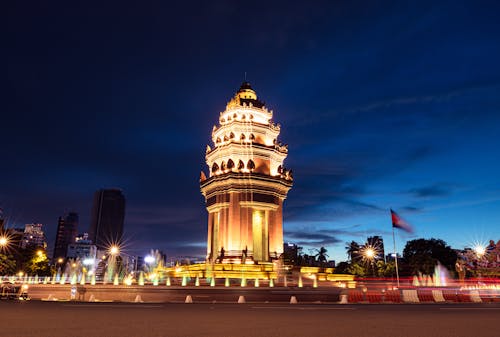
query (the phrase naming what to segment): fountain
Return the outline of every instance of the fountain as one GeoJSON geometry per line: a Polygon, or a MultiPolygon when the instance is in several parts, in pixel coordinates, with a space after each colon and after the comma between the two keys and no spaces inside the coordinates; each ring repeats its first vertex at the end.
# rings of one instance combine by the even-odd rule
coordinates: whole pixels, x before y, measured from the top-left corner
{"type": "Polygon", "coordinates": [[[444,287],[448,285],[449,276],[449,272],[443,265],[438,262],[434,270],[434,280],[435,286],[437,286],[444,287]]]}

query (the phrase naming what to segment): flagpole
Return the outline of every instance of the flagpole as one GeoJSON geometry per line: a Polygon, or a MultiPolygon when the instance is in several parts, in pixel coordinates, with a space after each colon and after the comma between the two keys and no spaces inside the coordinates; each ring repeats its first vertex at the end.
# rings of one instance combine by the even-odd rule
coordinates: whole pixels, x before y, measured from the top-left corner
{"type": "Polygon", "coordinates": [[[399,289],[400,285],[399,277],[398,266],[398,262],[396,246],[395,235],[394,226],[392,226],[393,241],[394,249],[395,266],[397,279],[397,286],[399,289]]]}

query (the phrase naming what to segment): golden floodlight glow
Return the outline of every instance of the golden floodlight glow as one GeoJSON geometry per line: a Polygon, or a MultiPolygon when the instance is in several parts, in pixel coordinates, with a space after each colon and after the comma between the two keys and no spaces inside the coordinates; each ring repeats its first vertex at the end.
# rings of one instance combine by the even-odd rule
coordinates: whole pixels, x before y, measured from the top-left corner
{"type": "Polygon", "coordinates": [[[374,250],[372,248],[368,248],[365,252],[365,255],[369,258],[373,258],[375,254],[374,250]]]}
{"type": "Polygon", "coordinates": [[[375,257],[377,255],[377,251],[374,247],[370,246],[366,246],[366,247],[361,250],[361,251],[363,258],[369,261],[372,261],[375,257]]]}
{"type": "Polygon", "coordinates": [[[109,253],[112,255],[118,255],[119,253],[119,247],[115,245],[114,245],[110,247],[109,253]]]}
{"type": "Polygon", "coordinates": [[[5,236],[0,236],[0,246],[3,247],[7,246],[9,242],[8,238],[5,236]]]}
{"type": "Polygon", "coordinates": [[[200,172],[200,188],[205,199],[208,216],[207,261],[213,263],[249,265],[277,260],[283,252],[283,203],[293,183],[292,172],[284,167],[283,163],[288,154],[288,146],[279,142],[280,126],[273,121],[273,111],[267,109],[248,82],[244,82],[219,116],[219,123],[212,128],[212,144],[206,146],[205,159],[209,172],[200,172]]]}
{"type": "Polygon", "coordinates": [[[474,248],[474,252],[480,257],[482,257],[486,252],[486,248],[484,246],[477,244],[474,248]]]}

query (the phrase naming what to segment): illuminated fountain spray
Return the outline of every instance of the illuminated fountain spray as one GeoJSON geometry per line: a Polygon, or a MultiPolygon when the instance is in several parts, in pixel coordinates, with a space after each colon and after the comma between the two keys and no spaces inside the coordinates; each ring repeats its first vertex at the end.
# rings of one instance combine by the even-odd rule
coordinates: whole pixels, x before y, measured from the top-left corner
{"type": "Polygon", "coordinates": [[[117,266],[117,259],[119,255],[120,251],[118,246],[114,245],[112,245],[109,250],[109,254],[108,258],[106,271],[105,273],[105,277],[106,281],[110,281],[108,282],[114,281],[114,275],[118,275],[117,266]]]}
{"type": "Polygon", "coordinates": [[[433,276],[435,286],[439,286],[444,287],[448,285],[449,276],[449,272],[443,265],[438,262],[439,263],[435,266],[434,273],[434,278],[433,276]]]}

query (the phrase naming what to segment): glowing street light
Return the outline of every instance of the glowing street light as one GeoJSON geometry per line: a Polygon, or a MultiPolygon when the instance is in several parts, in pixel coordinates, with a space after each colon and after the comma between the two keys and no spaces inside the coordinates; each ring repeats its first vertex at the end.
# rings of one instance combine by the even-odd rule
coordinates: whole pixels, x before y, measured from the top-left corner
{"type": "Polygon", "coordinates": [[[0,236],[0,247],[5,247],[9,244],[9,240],[7,236],[0,236]]]}
{"type": "Polygon", "coordinates": [[[147,255],[144,259],[144,260],[147,264],[151,264],[155,262],[155,257],[150,255],[147,255]]]}
{"type": "Polygon", "coordinates": [[[377,249],[372,246],[365,246],[361,251],[364,259],[367,261],[368,265],[368,270],[372,269],[371,270],[372,276],[375,276],[375,271],[374,264],[375,258],[377,254],[377,249]]]}
{"type": "Polygon", "coordinates": [[[115,245],[114,245],[110,247],[109,253],[114,256],[118,255],[119,253],[119,247],[115,245]]]}
{"type": "Polygon", "coordinates": [[[375,256],[376,253],[374,249],[370,247],[367,247],[363,252],[364,256],[369,260],[372,260],[375,256]]]}
{"type": "Polygon", "coordinates": [[[474,251],[477,255],[480,258],[486,254],[486,247],[483,246],[478,244],[474,247],[474,251]]]}

